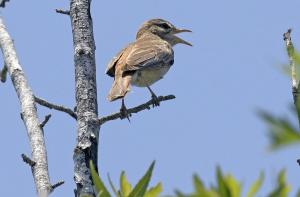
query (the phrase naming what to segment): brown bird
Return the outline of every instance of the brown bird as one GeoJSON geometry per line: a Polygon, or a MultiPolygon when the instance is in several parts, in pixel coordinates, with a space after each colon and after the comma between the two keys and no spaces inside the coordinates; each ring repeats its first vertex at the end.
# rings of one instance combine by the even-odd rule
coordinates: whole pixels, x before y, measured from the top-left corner
{"type": "Polygon", "coordinates": [[[118,99],[122,99],[122,105],[120,110],[123,117],[129,117],[124,102],[124,98],[127,92],[129,92],[132,85],[140,87],[147,87],[151,94],[152,98],[153,106],[159,106],[159,101],[157,97],[150,87],[154,83],[162,78],[168,71],[174,62],[174,53],[172,47],[177,44],[180,43],[192,46],[190,43],[176,36],[176,34],[183,32],[191,32],[190,30],[177,28],[168,21],[161,19],[152,19],[145,22],[138,31],[136,36],[136,40],[120,51],[107,66],[106,72],[109,76],[114,77],[114,82],[107,98],[110,102],[118,99]]]}

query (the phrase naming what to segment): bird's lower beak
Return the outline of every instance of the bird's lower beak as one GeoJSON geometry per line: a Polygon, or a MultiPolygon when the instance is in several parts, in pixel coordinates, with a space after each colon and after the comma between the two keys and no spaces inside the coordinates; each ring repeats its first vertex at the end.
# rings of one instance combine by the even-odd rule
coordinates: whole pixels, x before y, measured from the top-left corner
{"type": "Polygon", "coordinates": [[[175,43],[181,43],[187,45],[192,46],[192,44],[186,41],[175,35],[176,34],[184,32],[192,32],[191,30],[185,29],[176,29],[172,31],[172,32],[174,39],[175,43]]]}
{"type": "Polygon", "coordinates": [[[174,42],[177,43],[181,43],[186,45],[193,46],[192,44],[184,40],[177,36],[173,35],[174,39],[174,42]]]}

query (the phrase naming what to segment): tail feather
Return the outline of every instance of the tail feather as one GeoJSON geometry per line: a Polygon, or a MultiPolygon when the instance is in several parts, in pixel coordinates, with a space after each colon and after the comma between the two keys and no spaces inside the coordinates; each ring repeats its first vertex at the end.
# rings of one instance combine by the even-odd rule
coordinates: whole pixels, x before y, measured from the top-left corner
{"type": "Polygon", "coordinates": [[[129,75],[125,76],[115,76],[115,79],[108,95],[107,98],[109,101],[113,101],[124,97],[126,94],[126,93],[130,91],[130,88],[131,76],[129,75]]]}

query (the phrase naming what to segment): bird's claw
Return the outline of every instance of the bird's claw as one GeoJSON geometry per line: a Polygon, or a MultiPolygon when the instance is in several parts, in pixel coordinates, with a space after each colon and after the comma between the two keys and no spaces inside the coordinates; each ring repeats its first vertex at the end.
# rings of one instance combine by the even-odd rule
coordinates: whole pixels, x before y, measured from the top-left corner
{"type": "Polygon", "coordinates": [[[158,98],[155,94],[152,94],[152,104],[153,108],[159,106],[160,106],[160,102],[158,98]]]}
{"type": "Polygon", "coordinates": [[[129,122],[130,122],[129,116],[130,117],[131,116],[130,112],[129,114],[127,108],[126,109],[125,105],[122,105],[120,109],[120,115],[121,113],[120,119],[124,119],[127,118],[129,122]]]}

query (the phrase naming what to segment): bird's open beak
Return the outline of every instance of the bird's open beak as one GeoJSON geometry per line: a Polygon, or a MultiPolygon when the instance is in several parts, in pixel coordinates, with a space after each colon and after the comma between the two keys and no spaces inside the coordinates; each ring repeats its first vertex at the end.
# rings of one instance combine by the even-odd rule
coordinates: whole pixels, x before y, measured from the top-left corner
{"type": "Polygon", "coordinates": [[[172,32],[174,39],[175,43],[180,43],[185,44],[191,46],[192,46],[192,44],[186,41],[175,35],[176,34],[184,32],[192,32],[191,30],[185,29],[174,29],[172,32]]]}
{"type": "Polygon", "coordinates": [[[175,29],[172,31],[174,35],[175,34],[176,34],[184,32],[193,32],[191,30],[185,29],[175,29]]]}

